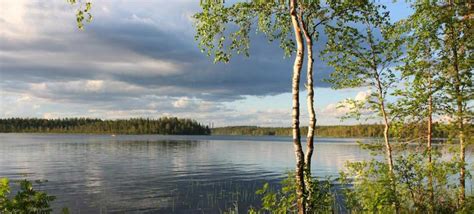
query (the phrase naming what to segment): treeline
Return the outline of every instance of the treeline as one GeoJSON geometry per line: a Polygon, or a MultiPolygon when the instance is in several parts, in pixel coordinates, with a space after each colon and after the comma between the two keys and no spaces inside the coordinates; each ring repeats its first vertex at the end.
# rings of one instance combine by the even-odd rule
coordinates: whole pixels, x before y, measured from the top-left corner
{"type": "MultiPolygon", "coordinates": [[[[292,136],[292,131],[291,127],[269,127],[247,126],[233,126],[214,128],[212,130],[207,126],[200,124],[194,120],[171,117],[165,117],[157,119],[134,118],[130,119],[107,120],[87,118],[42,119],[36,118],[14,118],[0,119],[0,133],[77,133],[100,134],[151,134],[174,135],[234,135],[257,136],[292,136]]],[[[358,125],[343,125],[317,126],[315,132],[316,136],[323,137],[383,137],[384,126],[379,124],[360,124],[358,125]]],[[[391,133],[392,136],[397,136],[400,138],[411,138],[422,135],[426,131],[426,127],[409,124],[405,124],[401,132],[399,128],[396,133],[391,133]]],[[[449,124],[433,123],[433,137],[438,138],[448,138],[454,135],[452,128],[449,124]]],[[[304,137],[307,132],[307,127],[302,127],[301,132],[304,137]]]]}
{"type": "MultiPolygon", "coordinates": [[[[346,138],[355,137],[383,137],[384,126],[377,124],[360,124],[358,125],[341,125],[321,126],[317,126],[315,130],[316,136],[321,137],[348,137],[346,138]]],[[[212,135],[236,135],[259,136],[292,136],[292,127],[269,127],[247,126],[230,126],[228,127],[212,128],[212,135]]],[[[411,138],[422,135],[426,131],[426,127],[405,124],[406,128],[402,132],[396,133],[392,133],[392,136],[397,135],[401,138],[411,138]]],[[[433,130],[433,137],[438,138],[447,138],[453,133],[450,130],[450,126],[446,124],[434,123],[433,130]]],[[[307,132],[307,127],[302,127],[301,130],[302,135],[305,136],[307,132]]]]}
{"type": "Polygon", "coordinates": [[[82,118],[49,119],[27,118],[14,118],[0,119],[0,132],[7,133],[21,133],[25,132],[30,133],[80,133],[103,134],[152,134],[175,135],[210,135],[210,128],[190,119],[184,119],[173,117],[164,117],[157,119],[149,119],[139,118],[127,119],[109,120],[82,118]]]}

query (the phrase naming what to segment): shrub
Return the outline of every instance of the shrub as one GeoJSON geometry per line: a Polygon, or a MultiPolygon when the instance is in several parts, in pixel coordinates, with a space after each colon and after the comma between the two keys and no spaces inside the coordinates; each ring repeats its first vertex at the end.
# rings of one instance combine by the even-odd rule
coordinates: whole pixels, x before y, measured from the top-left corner
{"type": "Polygon", "coordinates": [[[51,196],[44,192],[38,191],[34,189],[32,184],[30,181],[24,180],[19,181],[20,189],[15,196],[9,198],[10,192],[9,180],[6,178],[0,178],[0,213],[51,213],[50,203],[55,199],[55,196],[51,196]]]}
{"type": "MultiPolygon", "coordinates": [[[[272,189],[268,183],[264,184],[264,186],[255,193],[261,195],[262,195],[262,206],[260,210],[256,209],[250,209],[249,213],[257,214],[258,213],[297,213],[296,200],[296,185],[294,173],[288,173],[288,177],[281,182],[281,189],[272,189]]],[[[321,180],[314,179],[311,183],[312,187],[312,195],[308,198],[312,199],[308,202],[309,206],[307,208],[310,213],[333,213],[334,207],[335,196],[333,184],[328,177],[327,179],[321,180]]]]}

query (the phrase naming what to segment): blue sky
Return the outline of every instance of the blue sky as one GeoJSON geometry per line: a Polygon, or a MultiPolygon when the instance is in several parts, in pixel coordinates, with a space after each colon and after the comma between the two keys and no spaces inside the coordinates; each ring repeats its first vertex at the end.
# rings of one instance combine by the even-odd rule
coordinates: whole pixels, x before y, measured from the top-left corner
{"type": "MultiPolygon", "coordinates": [[[[237,57],[228,64],[215,64],[200,52],[194,39],[194,29],[191,16],[199,10],[199,0],[154,1],[142,0],[93,1],[94,22],[87,25],[85,31],[77,30],[75,23],[75,8],[67,4],[65,0],[44,1],[12,0],[0,0],[0,117],[34,117],[47,118],[70,117],[94,117],[106,119],[137,117],[150,117],[173,116],[193,118],[203,123],[213,122],[216,126],[235,125],[290,126],[290,116],[291,102],[290,87],[292,59],[285,59],[277,44],[268,43],[258,35],[252,45],[250,58],[237,57]]],[[[315,66],[316,82],[315,97],[318,125],[357,123],[353,121],[340,122],[338,118],[344,114],[343,110],[335,108],[338,102],[347,98],[363,97],[368,91],[362,88],[336,91],[320,79],[327,77],[332,70],[318,60],[315,66]]],[[[411,12],[405,2],[380,1],[388,6],[394,20],[407,16],[411,12]]],[[[305,91],[301,93],[302,115],[302,126],[306,123],[305,91]]]]}

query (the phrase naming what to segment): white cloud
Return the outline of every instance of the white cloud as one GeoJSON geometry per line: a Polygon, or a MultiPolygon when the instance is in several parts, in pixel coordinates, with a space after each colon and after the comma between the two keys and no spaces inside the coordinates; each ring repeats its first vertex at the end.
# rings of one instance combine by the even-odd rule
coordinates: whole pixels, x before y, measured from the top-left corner
{"type": "Polygon", "coordinates": [[[0,31],[0,35],[11,37],[17,35],[18,30],[23,32],[27,30],[27,27],[24,22],[24,17],[26,13],[26,4],[29,3],[25,0],[17,0],[13,1],[7,0],[2,0],[0,3],[0,25],[1,23],[0,31]]]}
{"type": "Polygon", "coordinates": [[[359,91],[355,97],[354,99],[358,101],[366,101],[370,96],[372,92],[370,91],[372,90],[368,90],[364,91],[359,91]]]}
{"type": "Polygon", "coordinates": [[[134,22],[138,22],[146,24],[150,24],[152,25],[156,24],[151,18],[147,17],[141,17],[135,14],[132,14],[131,18],[129,19],[134,22]]]}
{"type": "Polygon", "coordinates": [[[57,115],[57,114],[49,112],[45,113],[43,115],[44,120],[45,119],[55,119],[60,117],[57,115]]]}
{"type": "Polygon", "coordinates": [[[113,94],[122,93],[126,96],[131,96],[139,94],[148,91],[148,89],[142,87],[129,84],[124,82],[117,81],[91,80],[77,80],[75,81],[47,82],[39,83],[34,83],[30,84],[30,95],[46,99],[57,99],[61,97],[74,96],[99,92],[105,95],[108,93],[113,94]]]}
{"type": "Polygon", "coordinates": [[[190,106],[192,101],[190,101],[187,97],[183,97],[173,102],[173,106],[177,108],[186,108],[190,106]]]}
{"type": "Polygon", "coordinates": [[[337,117],[341,117],[345,115],[350,112],[350,106],[344,105],[339,104],[341,103],[332,103],[330,104],[329,104],[322,109],[322,113],[327,116],[337,117]]]}
{"type": "Polygon", "coordinates": [[[110,13],[110,9],[106,6],[103,6],[101,7],[102,11],[103,12],[107,14],[110,13]]]}
{"type": "Polygon", "coordinates": [[[31,91],[43,91],[47,89],[47,87],[46,83],[42,82],[44,83],[31,83],[30,86],[31,91]]]}
{"type": "Polygon", "coordinates": [[[96,92],[102,90],[104,86],[104,81],[102,80],[87,80],[85,84],[85,89],[88,91],[92,91],[96,92]]]}
{"type": "Polygon", "coordinates": [[[133,56],[127,55],[128,61],[101,61],[88,61],[87,63],[94,65],[98,68],[106,72],[119,73],[124,74],[124,73],[136,75],[165,75],[176,74],[181,73],[179,69],[183,66],[165,60],[153,59],[141,56],[137,56],[137,58],[133,60],[133,56]]]}
{"type": "Polygon", "coordinates": [[[18,100],[17,98],[17,102],[30,102],[32,99],[30,95],[22,95],[18,100]]]}
{"type": "Polygon", "coordinates": [[[212,112],[225,110],[225,108],[223,108],[221,103],[206,101],[201,99],[184,97],[181,97],[176,100],[172,102],[172,106],[181,112],[189,111],[190,112],[212,112]]]}
{"type": "Polygon", "coordinates": [[[23,17],[25,13],[25,9],[27,1],[25,0],[19,0],[11,1],[7,0],[4,0],[0,1],[0,8],[1,13],[0,14],[0,18],[10,23],[15,24],[19,24],[23,22],[23,17]]]}
{"type": "MultiPolygon", "coordinates": [[[[352,99],[348,99],[342,100],[336,103],[332,103],[327,105],[322,109],[322,113],[330,116],[339,118],[346,115],[352,111],[355,106],[354,102],[361,103],[367,101],[372,93],[371,90],[367,90],[363,91],[359,91],[352,99]]],[[[361,112],[364,113],[369,113],[369,111],[367,110],[362,109],[361,112]]]]}

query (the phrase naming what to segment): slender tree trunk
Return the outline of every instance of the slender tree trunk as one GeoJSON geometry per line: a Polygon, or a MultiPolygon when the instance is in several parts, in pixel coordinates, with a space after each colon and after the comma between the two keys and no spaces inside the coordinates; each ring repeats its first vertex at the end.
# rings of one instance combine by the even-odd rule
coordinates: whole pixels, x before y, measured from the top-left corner
{"type": "MultiPolygon", "coordinates": [[[[393,165],[392,150],[389,139],[389,133],[390,125],[386,109],[384,97],[384,90],[382,86],[380,74],[378,72],[378,65],[376,61],[375,51],[373,45],[374,42],[372,36],[368,36],[368,42],[371,48],[372,52],[372,69],[374,73],[374,77],[376,81],[376,86],[378,95],[379,107],[382,114],[383,119],[384,123],[384,129],[383,133],[384,137],[385,149],[387,162],[389,166],[389,170],[391,178],[393,185],[395,185],[394,178],[393,165]]],[[[368,35],[371,35],[369,31],[370,27],[368,20],[366,20],[366,24],[368,31],[368,35]]]]}
{"type": "MultiPolygon", "coordinates": [[[[387,161],[389,165],[389,170],[392,175],[393,173],[393,165],[392,150],[391,145],[389,141],[389,130],[390,126],[388,120],[385,110],[382,110],[382,112],[384,120],[384,130],[383,135],[384,133],[384,139],[386,150],[386,155],[387,161]]],[[[385,109],[383,102],[382,100],[381,108],[384,109],[385,109]]]]}
{"type": "MultiPolygon", "coordinates": [[[[312,37],[309,33],[306,25],[301,15],[300,16],[300,21],[305,38],[306,42],[307,54],[307,82],[306,86],[307,90],[307,104],[309,120],[307,135],[307,147],[305,157],[305,181],[306,189],[308,197],[307,200],[311,202],[312,188],[311,163],[314,147],[314,136],[316,120],[315,112],[314,107],[314,98],[313,75],[313,66],[314,62],[313,53],[313,41],[312,37]]],[[[308,203],[307,207],[309,210],[310,206],[308,203]]]]}
{"type": "MultiPolygon", "coordinates": [[[[459,182],[460,182],[459,201],[460,207],[464,207],[465,201],[465,179],[466,175],[465,168],[465,154],[464,131],[464,118],[463,105],[464,101],[461,89],[461,81],[459,65],[458,50],[458,34],[452,22],[450,29],[451,39],[451,49],[453,56],[452,64],[454,73],[453,75],[454,79],[454,95],[456,99],[456,104],[457,108],[456,111],[456,115],[458,130],[458,135],[460,146],[460,175],[459,182]]],[[[451,0],[449,2],[451,9],[455,1],[451,0]]]]}
{"type": "Polygon", "coordinates": [[[309,123],[307,137],[307,149],[305,158],[305,162],[307,167],[310,173],[311,161],[312,156],[314,149],[314,137],[316,121],[316,118],[314,106],[314,96],[313,73],[313,66],[314,60],[312,54],[312,43],[311,39],[307,39],[307,45],[308,53],[307,57],[308,61],[307,72],[307,99],[307,105],[309,117],[309,123]]]}
{"type": "Polygon", "coordinates": [[[295,38],[297,46],[297,50],[293,68],[292,91],[293,105],[292,116],[293,141],[296,160],[296,168],[295,172],[296,178],[296,185],[297,203],[298,213],[301,214],[306,213],[305,185],[304,180],[304,155],[301,144],[301,137],[299,125],[300,108],[299,107],[299,93],[300,75],[303,63],[304,48],[300,25],[299,26],[297,11],[296,13],[297,1],[295,0],[290,0],[290,13],[293,29],[295,34],[295,38]]]}
{"type": "MultiPolygon", "coordinates": [[[[393,168],[393,166],[392,149],[389,138],[389,134],[390,124],[386,110],[385,102],[383,92],[384,94],[383,90],[379,74],[378,74],[376,69],[374,69],[376,76],[379,104],[380,110],[381,110],[384,123],[384,131],[383,131],[385,146],[386,157],[389,168],[390,178],[391,183],[394,193],[396,193],[396,189],[397,189],[395,180],[395,176],[393,168]]],[[[394,204],[396,208],[396,214],[400,213],[400,205],[398,199],[399,198],[396,198],[394,204]]]]}
{"type": "Polygon", "coordinates": [[[378,93],[379,105],[382,115],[384,123],[384,129],[383,133],[384,137],[385,149],[387,162],[389,166],[389,170],[393,177],[394,172],[393,171],[393,166],[392,149],[389,138],[389,134],[390,124],[386,110],[386,108],[383,95],[383,89],[381,84],[380,77],[377,72],[378,71],[375,71],[376,75],[377,87],[378,91],[376,92],[378,93]]]}
{"type": "Polygon", "coordinates": [[[457,115],[458,131],[460,147],[460,163],[461,161],[460,168],[460,185],[459,202],[461,207],[463,207],[465,203],[465,179],[466,175],[465,164],[465,154],[464,131],[464,121],[463,102],[463,98],[461,90],[461,81],[458,65],[457,54],[456,50],[454,53],[455,57],[454,61],[455,65],[455,87],[457,111],[457,115]]]}
{"type": "MultiPolygon", "coordinates": [[[[395,176],[393,168],[392,148],[390,143],[389,136],[390,123],[388,117],[386,110],[384,94],[384,90],[382,86],[380,74],[378,72],[378,65],[376,61],[376,56],[374,51],[375,51],[373,46],[374,42],[372,36],[368,37],[368,42],[371,48],[372,52],[372,67],[375,77],[378,96],[379,102],[379,107],[382,114],[383,119],[384,123],[384,131],[383,131],[385,147],[386,157],[389,168],[390,179],[391,183],[394,193],[396,193],[396,185],[395,176]]],[[[396,214],[400,213],[400,207],[399,203],[398,198],[396,198],[394,204],[396,208],[396,214]]],[[[368,32],[370,28],[370,27],[367,19],[366,24],[368,27],[368,32]]],[[[371,35],[370,32],[367,35],[371,35]]]]}
{"type": "MultiPolygon", "coordinates": [[[[433,110],[432,85],[432,81],[431,72],[429,72],[428,75],[428,90],[429,95],[428,100],[428,113],[427,118],[428,116],[427,127],[427,150],[428,156],[429,170],[428,181],[431,207],[433,208],[434,205],[434,190],[433,186],[432,165],[432,118],[433,110]]],[[[433,209],[431,210],[433,213],[433,209]]]]}
{"type": "Polygon", "coordinates": [[[463,128],[464,130],[463,118],[462,113],[463,115],[462,104],[462,100],[461,95],[458,95],[457,103],[458,107],[459,120],[458,125],[459,131],[460,151],[460,159],[461,163],[460,170],[460,192],[459,199],[461,207],[464,207],[465,201],[465,179],[466,175],[465,170],[465,150],[464,135],[463,128]]]}

